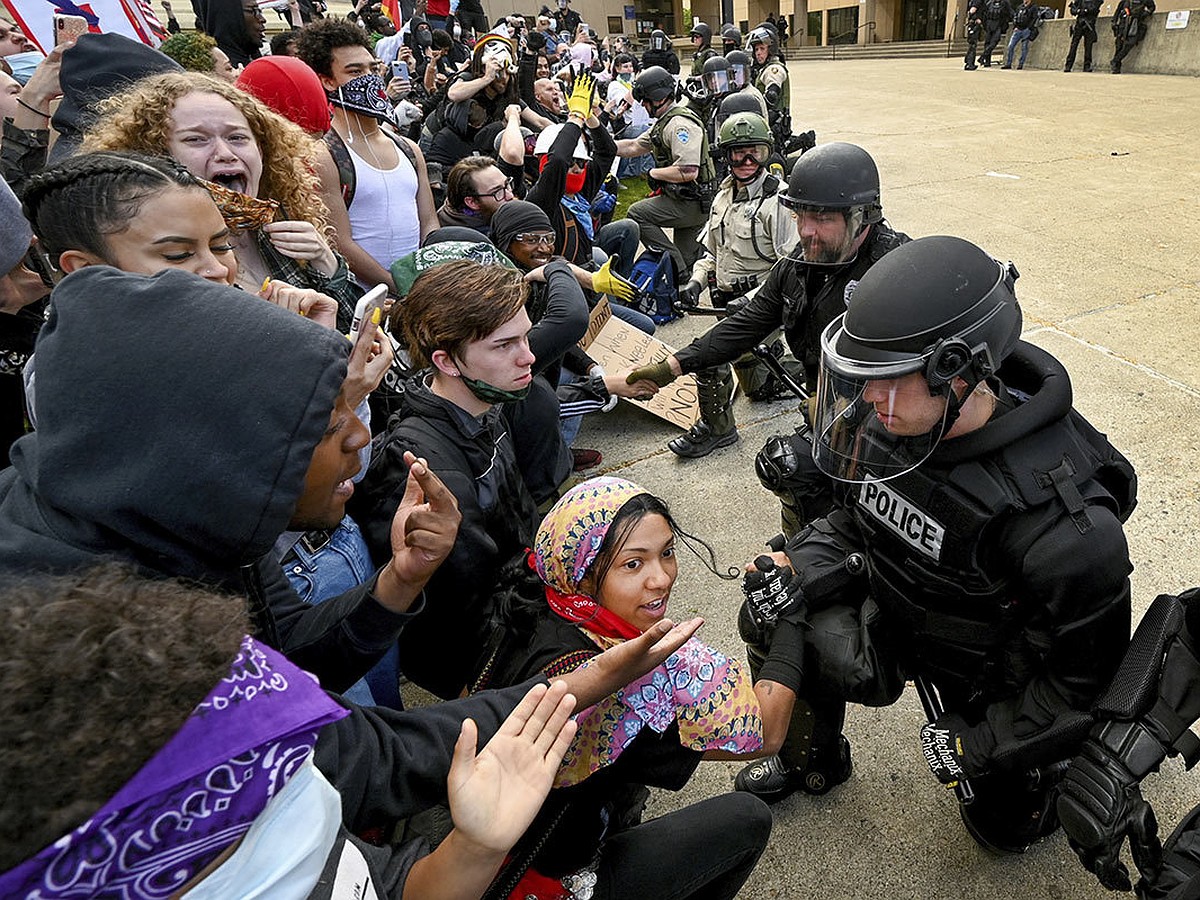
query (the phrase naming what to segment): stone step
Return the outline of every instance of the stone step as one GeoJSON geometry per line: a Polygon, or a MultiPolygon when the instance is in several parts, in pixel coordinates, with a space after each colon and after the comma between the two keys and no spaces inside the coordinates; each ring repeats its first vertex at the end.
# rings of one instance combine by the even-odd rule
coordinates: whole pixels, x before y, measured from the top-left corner
{"type": "Polygon", "coordinates": [[[907,58],[962,57],[966,52],[966,41],[959,39],[951,41],[886,42],[865,44],[842,44],[835,46],[813,46],[788,49],[786,55],[789,60],[907,58]]]}

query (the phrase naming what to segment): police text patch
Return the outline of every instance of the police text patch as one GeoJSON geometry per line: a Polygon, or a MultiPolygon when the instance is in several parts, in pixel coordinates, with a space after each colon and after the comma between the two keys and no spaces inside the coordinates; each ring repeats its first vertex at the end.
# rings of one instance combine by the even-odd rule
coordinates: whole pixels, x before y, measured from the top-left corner
{"type": "Polygon", "coordinates": [[[859,493],[859,503],[865,510],[898,535],[918,551],[934,560],[939,560],[945,531],[944,527],[885,482],[869,481],[864,483],[859,493]]]}

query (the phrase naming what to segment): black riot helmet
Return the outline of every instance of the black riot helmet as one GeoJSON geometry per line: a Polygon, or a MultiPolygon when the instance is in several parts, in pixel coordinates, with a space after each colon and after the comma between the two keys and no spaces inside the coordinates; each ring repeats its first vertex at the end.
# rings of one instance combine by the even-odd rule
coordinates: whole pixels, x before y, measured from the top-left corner
{"type": "Polygon", "coordinates": [[[718,132],[726,120],[737,113],[753,113],[762,117],[765,112],[764,107],[759,98],[749,93],[739,92],[730,94],[720,101],[714,120],[715,128],[718,132]]]}
{"type": "Polygon", "coordinates": [[[706,92],[709,97],[721,98],[730,91],[729,65],[725,58],[720,56],[713,56],[704,62],[702,69],[701,79],[706,92]]]}
{"type": "Polygon", "coordinates": [[[730,68],[730,81],[733,90],[741,90],[749,83],[752,66],[752,58],[743,50],[737,49],[729,52],[725,56],[730,68]]]}
{"type": "MultiPolygon", "coordinates": [[[[894,249],[871,267],[857,284],[846,313],[828,326],[821,337],[822,357],[815,422],[814,460],[825,473],[838,480],[858,482],[896,477],[920,465],[951,430],[974,392],[980,395],[980,405],[992,394],[986,383],[1018,343],[1023,319],[1013,288],[1018,274],[1012,263],[1002,264],[972,243],[955,237],[935,236],[916,240],[894,249]]],[[[991,407],[980,407],[989,416],[991,407]]]]}
{"type": "Polygon", "coordinates": [[[697,24],[691,29],[689,37],[701,37],[700,49],[708,48],[711,44],[712,36],[712,30],[710,26],[702,22],[697,24]]]}
{"type": "Polygon", "coordinates": [[[651,33],[650,40],[650,50],[658,52],[666,50],[668,46],[668,40],[666,35],[663,31],[656,29],[651,33]]]}
{"type": "Polygon", "coordinates": [[[731,50],[741,48],[743,41],[743,36],[740,30],[734,24],[726,24],[722,27],[721,36],[725,53],[727,53],[731,50]]]}
{"type": "MultiPolygon", "coordinates": [[[[839,210],[846,220],[845,240],[840,247],[827,247],[823,257],[811,252],[803,261],[812,265],[840,265],[849,261],[857,250],[856,242],[865,230],[883,218],[883,209],[880,203],[880,172],[868,152],[856,145],[836,142],[815,146],[797,160],[787,181],[787,193],[780,196],[779,202],[802,218],[807,211],[816,214],[839,210]]],[[[796,248],[804,249],[804,233],[796,248]]]]}
{"type": "Polygon", "coordinates": [[[650,66],[638,74],[633,83],[632,92],[633,99],[638,102],[647,101],[657,104],[668,99],[674,99],[676,95],[676,82],[673,76],[664,68],[660,66],[650,66]]]}

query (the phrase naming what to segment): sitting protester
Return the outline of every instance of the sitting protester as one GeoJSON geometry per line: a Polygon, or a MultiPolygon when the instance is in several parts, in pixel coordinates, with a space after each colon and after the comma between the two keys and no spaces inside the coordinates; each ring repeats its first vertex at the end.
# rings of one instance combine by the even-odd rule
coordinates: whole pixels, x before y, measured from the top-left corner
{"type": "MultiPolygon", "coordinates": [[[[564,880],[583,868],[594,873],[597,895],[614,898],[733,898],[755,864],[769,831],[770,819],[759,804],[745,804],[726,794],[643,823],[641,817],[648,786],[681,790],[702,759],[734,759],[768,754],[784,740],[800,669],[793,658],[799,627],[784,621],[775,634],[779,650],[763,666],[753,687],[734,659],[694,639],[659,668],[578,715],[578,733],[555,780],[556,789],[520,846],[537,848],[515,859],[538,875],[564,880]],[[669,874],[686,867],[693,876],[682,880],[669,874]]],[[[678,572],[676,541],[695,551],[715,573],[711,547],[680,530],[664,503],[628,480],[600,477],[575,486],[558,501],[541,523],[530,556],[505,571],[508,590],[498,598],[496,630],[475,687],[520,683],[533,673],[570,671],[604,649],[638,636],[665,616],[678,572]]]]}

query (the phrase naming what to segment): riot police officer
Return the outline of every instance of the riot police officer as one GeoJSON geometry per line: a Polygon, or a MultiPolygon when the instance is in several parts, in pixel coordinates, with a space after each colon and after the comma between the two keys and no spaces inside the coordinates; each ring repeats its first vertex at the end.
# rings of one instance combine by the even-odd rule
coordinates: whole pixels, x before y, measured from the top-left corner
{"type": "Polygon", "coordinates": [[[790,79],[786,64],[779,58],[777,37],[773,28],[763,25],[754,29],[747,40],[753,59],[753,84],[764,96],[770,109],[779,115],[790,114],[790,79]]]}
{"type": "MultiPolygon", "coordinates": [[[[743,307],[660,364],[635,371],[663,385],[682,373],[698,373],[701,418],[681,439],[695,445],[688,456],[700,456],[738,440],[730,402],[731,381],[713,383],[705,373],[724,363],[731,363],[783,325],[786,342],[802,367],[809,392],[816,392],[820,354],[819,337],[826,325],[842,314],[858,280],[879,260],[909,239],[893,230],[883,219],[878,168],[863,148],[843,142],[818,146],[798,159],[789,178],[787,192],[778,198],[795,216],[799,239],[795,248],[772,267],[760,290],[743,307]]],[[[791,435],[770,438],[756,463],[760,478],[783,501],[783,529],[787,535],[825,511],[831,501],[828,478],[815,469],[805,428],[791,435]]]]}
{"type": "Polygon", "coordinates": [[[642,68],[647,69],[657,66],[665,69],[672,75],[680,75],[680,62],[665,32],[657,29],[651,33],[648,49],[642,54],[642,68]]]}
{"type": "Polygon", "coordinates": [[[1122,62],[1144,37],[1146,30],[1146,22],[1152,15],[1156,8],[1155,0],[1120,0],[1114,12],[1111,23],[1114,38],[1115,50],[1110,66],[1112,74],[1121,74],[1122,62]]]}
{"type": "Polygon", "coordinates": [[[730,24],[724,24],[721,31],[722,47],[722,54],[726,55],[733,50],[738,50],[743,46],[744,38],[741,32],[736,25],[730,24]]]}
{"type": "Polygon", "coordinates": [[[725,57],[728,65],[730,93],[739,93],[755,97],[761,105],[765,115],[770,123],[770,107],[761,91],[751,83],[753,79],[753,61],[750,55],[739,49],[729,52],[725,57]]]}
{"type": "Polygon", "coordinates": [[[1057,810],[1072,847],[1088,870],[1109,890],[1131,890],[1129,874],[1120,857],[1125,838],[1129,837],[1133,860],[1143,876],[1137,887],[1138,897],[1183,899],[1200,896],[1200,807],[1193,808],[1163,846],[1159,840],[1155,814],[1142,795],[1139,784],[1150,773],[1156,771],[1167,756],[1181,755],[1189,769],[1200,759],[1200,742],[1190,728],[1200,717],[1200,588],[1193,588],[1178,596],[1159,595],[1145,612],[1114,681],[1093,708],[1098,721],[1064,778],[1057,810]]]}
{"type": "Polygon", "coordinates": [[[976,57],[977,44],[983,30],[983,16],[981,10],[981,0],[968,0],[965,24],[965,36],[967,47],[964,59],[964,70],[977,70],[976,57]]]}
{"type": "Polygon", "coordinates": [[[985,67],[991,67],[991,56],[1007,29],[1013,17],[1013,10],[1009,0],[982,0],[983,6],[985,35],[984,40],[984,48],[977,61],[977,65],[985,67]]]}
{"type": "Polygon", "coordinates": [[[712,28],[703,22],[697,24],[691,29],[690,36],[697,51],[693,52],[691,74],[695,76],[702,74],[704,63],[708,60],[719,55],[711,46],[712,36],[712,28]]]}
{"type": "Polygon", "coordinates": [[[798,616],[805,634],[803,703],[780,754],[739,772],[735,786],[773,801],[800,789],[819,794],[849,777],[850,746],[841,733],[847,700],[877,706],[894,703],[911,677],[943,702],[927,704],[937,718],[914,730],[914,745],[940,783],[969,781],[975,799],[959,809],[973,839],[993,851],[1017,852],[1056,829],[1054,773],[1076,752],[1092,723],[1088,710],[1114,673],[1128,642],[1130,616],[1129,555],[1121,524],[1133,507],[1137,481],[1128,462],[1072,408],[1069,377],[1057,359],[1020,340],[1022,317],[1014,291],[1015,271],[963,239],[938,236],[913,241],[888,254],[862,277],[845,314],[822,334],[822,366],[814,423],[814,460],[839,485],[835,510],[793,538],[772,562],[800,573],[784,590],[793,603],[761,603],[763,592],[750,592],[739,623],[756,666],[772,616],[798,616]]]}
{"type": "Polygon", "coordinates": [[[687,275],[700,251],[696,238],[706,222],[711,199],[717,187],[715,167],[711,158],[705,124],[688,105],[677,103],[676,80],[662,67],[654,66],[642,71],[634,81],[632,95],[656,121],[651,129],[639,137],[617,142],[619,156],[629,157],[652,153],[656,165],[646,175],[659,192],[630,206],[627,216],[640,226],[642,243],[653,250],[669,252],[673,260],[678,281],[687,275]],[[673,227],[674,243],[666,236],[662,226],[673,227]]]}
{"type": "Polygon", "coordinates": [[[1097,21],[1103,0],[1071,0],[1069,10],[1077,18],[1071,27],[1071,43],[1064,67],[1064,72],[1072,71],[1079,43],[1083,41],[1084,49],[1083,72],[1092,72],[1092,50],[1097,38],[1097,21]]]}

